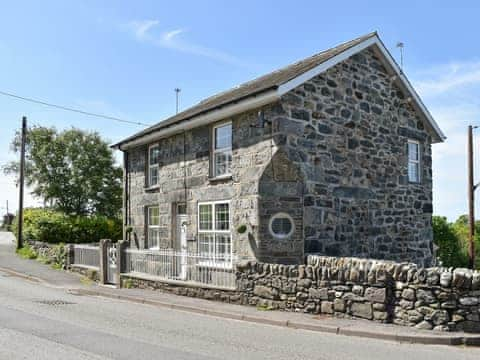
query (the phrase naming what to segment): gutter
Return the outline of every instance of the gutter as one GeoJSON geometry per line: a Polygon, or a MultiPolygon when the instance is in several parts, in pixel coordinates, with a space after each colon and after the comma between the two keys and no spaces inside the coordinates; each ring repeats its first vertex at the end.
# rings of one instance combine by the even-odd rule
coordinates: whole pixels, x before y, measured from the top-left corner
{"type": "Polygon", "coordinates": [[[209,124],[246,111],[254,109],[273,102],[279,99],[281,95],[276,88],[247,98],[238,102],[219,107],[202,114],[194,116],[191,118],[169,126],[155,130],[151,133],[132,140],[112,145],[112,148],[124,151],[134,147],[147,144],[158,140],[190,129],[209,124]]]}

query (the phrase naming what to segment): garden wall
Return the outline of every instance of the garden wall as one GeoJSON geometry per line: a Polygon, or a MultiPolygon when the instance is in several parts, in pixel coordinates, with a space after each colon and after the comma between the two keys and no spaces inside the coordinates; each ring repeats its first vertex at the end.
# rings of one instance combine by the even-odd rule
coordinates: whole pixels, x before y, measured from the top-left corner
{"type": "Polygon", "coordinates": [[[65,252],[64,245],[60,244],[52,244],[44,242],[36,241],[27,241],[28,244],[37,255],[41,259],[48,264],[58,264],[61,268],[65,268],[65,252]]]}
{"type": "Polygon", "coordinates": [[[364,259],[309,256],[306,265],[286,265],[245,262],[238,265],[237,281],[238,291],[248,298],[248,303],[268,308],[311,313],[324,313],[347,318],[361,318],[383,322],[416,327],[422,329],[431,329],[447,331],[463,330],[470,332],[480,332],[480,272],[463,269],[431,268],[427,269],[419,268],[413,264],[378,261],[364,259]]]}
{"type": "MultiPolygon", "coordinates": [[[[127,272],[120,260],[118,273],[121,287],[135,287],[163,291],[188,296],[246,305],[252,305],[265,309],[301,312],[316,314],[322,313],[347,318],[361,318],[376,321],[414,327],[427,330],[480,332],[480,271],[457,268],[420,268],[415,264],[355,258],[330,257],[311,255],[306,258],[306,265],[289,265],[262,263],[254,261],[241,261],[236,264],[235,281],[236,287],[231,290],[210,285],[178,280],[168,280],[161,277],[135,272],[127,272]]],[[[125,248],[121,245],[117,250],[120,259],[125,248]]],[[[67,264],[71,264],[71,247],[69,247],[67,264]]]]}
{"type": "Polygon", "coordinates": [[[76,265],[72,264],[71,259],[73,248],[71,245],[53,244],[37,241],[28,241],[28,244],[33,250],[41,261],[50,265],[57,265],[59,268],[80,274],[94,281],[99,281],[99,269],[76,265]]]}

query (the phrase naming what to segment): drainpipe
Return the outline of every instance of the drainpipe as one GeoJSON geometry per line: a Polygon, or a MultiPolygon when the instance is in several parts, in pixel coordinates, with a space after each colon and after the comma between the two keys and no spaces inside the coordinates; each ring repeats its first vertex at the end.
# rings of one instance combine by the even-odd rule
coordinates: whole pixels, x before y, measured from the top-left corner
{"type": "Polygon", "coordinates": [[[129,225],[129,207],[128,209],[129,201],[129,169],[128,152],[124,150],[123,154],[124,170],[124,185],[123,200],[124,204],[123,215],[123,234],[124,240],[130,240],[130,233],[127,234],[127,228],[129,225]]]}

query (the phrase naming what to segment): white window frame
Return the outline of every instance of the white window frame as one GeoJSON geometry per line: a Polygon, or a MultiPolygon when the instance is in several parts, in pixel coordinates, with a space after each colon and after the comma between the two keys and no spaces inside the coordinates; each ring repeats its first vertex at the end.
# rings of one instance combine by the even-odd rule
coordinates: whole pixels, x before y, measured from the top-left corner
{"type": "Polygon", "coordinates": [[[284,212],[280,212],[276,213],[272,216],[271,217],[269,221],[269,231],[272,236],[277,239],[286,239],[290,237],[294,234],[295,230],[295,222],[293,218],[288,214],[284,212]],[[292,227],[289,233],[284,235],[275,234],[272,227],[273,223],[273,221],[277,218],[287,218],[291,223],[292,227]]]}
{"type": "Polygon", "coordinates": [[[148,154],[147,158],[148,164],[147,162],[148,176],[148,187],[155,187],[159,185],[159,165],[158,161],[154,164],[153,165],[150,163],[151,149],[155,148],[159,148],[159,144],[151,144],[148,148],[148,154]],[[152,174],[151,170],[153,169],[157,169],[157,181],[153,184],[152,178],[152,174]]]}
{"type": "Polygon", "coordinates": [[[222,178],[231,176],[231,162],[229,171],[223,174],[216,174],[217,171],[216,166],[216,154],[221,153],[229,153],[233,160],[232,144],[230,148],[222,149],[216,149],[216,129],[229,125],[232,127],[231,136],[231,145],[233,141],[233,127],[231,121],[227,121],[216,124],[212,128],[212,142],[211,149],[212,159],[211,157],[212,172],[211,174],[212,178],[222,178]]]}
{"type": "Polygon", "coordinates": [[[421,171],[421,146],[420,142],[415,140],[410,139],[408,140],[407,149],[407,171],[408,181],[411,183],[420,183],[421,181],[422,176],[421,171]],[[417,151],[417,160],[411,160],[410,155],[410,144],[412,144],[416,145],[417,151]],[[411,179],[410,176],[410,164],[414,164],[416,166],[417,170],[417,179],[411,179]]]}
{"type": "Polygon", "coordinates": [[[157,236],[159,237],[160,223],[160,210],[158,205],[150,205],[152,206],[147,206],[147,217],[146,221],[147,227],[147,238],[146,240],[147,248],[151,250],[159,250],[160,248],[159,239],[158,237],[157,242],[153,247],[151,243],[150,229],[157,230],[158,234],[157,236]],[[150,222],[150,212],[153,208],[157,208],[158,210],[158,225],[151,225],[150,222]]]}
{"type": "MultiPolygon", "coordinates": [[[[198,242],[200,242],[200,234],[204,233],[207,234],[213,234],[214,243],[213,244],[214,253],[213,254],[213,259],[206,260],[202,259],[198,264],[204,266],[212,266],[210,267],[220,266],[224,268],[226,267],[230,268],[232,265],[233,252],[232,235],[232,220],[231,211],[230,200],[222,200],[218,201],[212,201],[198,202],[197,207],[197,234],[198,242]],[[219,204],[228,204],[229,214],[229,230],[215,230],[216,223],[215,210],[215,205],[219,204]],[[230,237],[230,254],[225,254],[229,257],[224,260],[219,259],[220,255],[217,254],[216,249],[216,239],[215,234],[228,234],[230,237]],[[200,206],[207,205],[211,206],[212,210],[212,230],[200,230],[200,206]]],[[[204,255],[203,253],[199,253],[200,257],[204,255]]]]}

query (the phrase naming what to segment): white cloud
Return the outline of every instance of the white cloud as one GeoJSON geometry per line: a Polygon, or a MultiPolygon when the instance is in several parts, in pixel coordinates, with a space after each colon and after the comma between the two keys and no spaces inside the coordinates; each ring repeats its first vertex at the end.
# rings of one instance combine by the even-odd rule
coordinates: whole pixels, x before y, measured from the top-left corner
{"type": "Polygon", "coordinates": [[[180,34],[185,32],[185,30],[183,29],[176,29],[178,30],[174,30],[167,32],[166,31],[163,35],[163,39],[167,42],[170,42],[175,39],[173,38],[180,34]]]}
{"type": "Polygon", "coordinates": [[[128,28],[133,31],[134,34],[137,39],[142,41],[147,40],[149,40],[150,36],[148,33],[151,29],[159,24],[159,20],[144,20],[140,21],[133,21],[128,24],[127,25],[128,28]]]}
{"type": "Polygon", "coordinates": [[[225,52],[216,49],[195,44],[184,39],[184,35],[188,32],[187,29],[181,28],[160,32],[154,32],[159,26],[160,24],[158,20],[144,20],[140,21],[134,21],[127,24],[127,27],[133,34],[138,41],[147,42],[157,46],[195,55],[201,56],[215,60],[240,66],[245,66],[246,64],[236,57],[225,52]]]}
{"type": "Polygon", "coordinates": [[[417,89],[422,96],[429,97],[440,95],[445,93],[474,85],[480,85],[480,61],[473,61],[471,62],[453,62],[448,64],[437,66],[417,74],[419,79],[415,84],[417,89]]]}
{"type": "MultiPolygon", "coordinates": [[[[436,214],[447,216],[450,220],[454,220],[460,215],[466,212],[467,207],[466,196],[467,189],[466,184],[466,147],[467,125],[480,124],[480,61],[460,61],[434,66],[428,69],[417,71],[412,77],[415,87],[424,99],[433,116],[447,136],[447,140],[443,143],[433,145],[433,182],[434,210],[436,214]]],[[[480,133],[475,134],[474,143],[476,174],[480,175],[480,133]]],[[[480,180],[480,176],[476,176],[476,181],[480,180]]],[[[476,205],[480,207],[480,198],[476,205]]]]}

